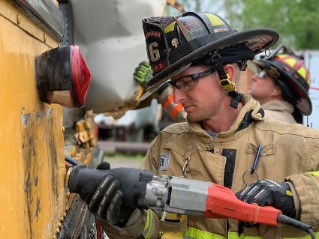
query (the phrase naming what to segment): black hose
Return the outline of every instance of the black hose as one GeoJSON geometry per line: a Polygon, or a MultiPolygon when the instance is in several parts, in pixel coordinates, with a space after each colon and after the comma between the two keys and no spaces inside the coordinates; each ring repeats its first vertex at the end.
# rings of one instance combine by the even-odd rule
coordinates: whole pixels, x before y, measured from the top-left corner
{"type": "Polygon", "coordinates": [[[65,161],[66,161],[71,164],[74,165],[80,165],[76,160],[72,158],[65,154],[65,161]]]}
{"type": "Polygon", "coordinates": [[[316,239],[313,231],[310,225],[308,225],[297,220],[289,217],[285,215],[281,214],[280,213],[277,217],[277,222],[285,224],[290,225],[301,230],[305,231],[310,234],[312,239],[316,239]]]}

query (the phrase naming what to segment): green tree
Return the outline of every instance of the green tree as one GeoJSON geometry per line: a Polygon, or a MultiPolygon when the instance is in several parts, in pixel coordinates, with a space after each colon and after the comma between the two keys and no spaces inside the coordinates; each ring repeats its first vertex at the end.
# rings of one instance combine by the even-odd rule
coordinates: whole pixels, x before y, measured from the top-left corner
{"type": "Polygon", "coordinates": [[[270,28],[279,32],[280,36],[279,43],[286,44],[296,49],[319,49],[319,33],[318,29],[319,17],[319,0],[224,0],[224,9],[226,17],[225,17],[230,23],[231,27],[239,31],[257,28],[270,28]]]}
{"type": "MultiPolygon", "coordinates": [[[[189,11],[202,12],[205,6],[205,2],[207,2],[208,1],[198,0],[177,0],[177,2],[181,3],[184,7],[185,11],[189,11]]],[[[177,10],[170,6],[168,6],[166,10],[166,15],[179,15],[179,13],[177,10]]]]}

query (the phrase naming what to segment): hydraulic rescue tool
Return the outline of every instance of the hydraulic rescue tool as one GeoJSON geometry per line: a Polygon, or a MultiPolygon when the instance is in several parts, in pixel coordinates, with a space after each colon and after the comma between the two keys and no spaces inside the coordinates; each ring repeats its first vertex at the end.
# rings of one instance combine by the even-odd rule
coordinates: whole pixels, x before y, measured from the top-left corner
{"type": "Polygon", "coordinates": [[[246,203],[238,199],[230,189],[217,184],[190,179],[166,176],[167,175],[156,176],[153,171],[130,168],[118,168],[107,170],[88,169],[85,164],[68,168],[66,184],[71,193],[79,193],[87,182],[94,179],[100,180],[107,175],[111,175],[120,180],[120,189],[123,194],[123,198],[122,205],[127,207],[143,209],[153,209],[162,211],[209,218],[231,218],[246,222],[266,224],[276,226],[282,223],[298,228],[307,232],[315,239],[315,237],[310,225],[305,224],[299,221],[283,215],[281,211],[270,206],[259,207],[261,206],[246,203]]]}

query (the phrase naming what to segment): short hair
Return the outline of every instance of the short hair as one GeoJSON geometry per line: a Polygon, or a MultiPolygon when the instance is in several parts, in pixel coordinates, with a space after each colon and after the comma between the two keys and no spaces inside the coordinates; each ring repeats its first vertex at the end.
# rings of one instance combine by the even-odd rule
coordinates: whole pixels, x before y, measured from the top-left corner
{"type": "Polygon", "coordinates": [[[236,91],[240,93],[241,93],[242,89],[242,85],[241,74],[240,66],[238,62],[237,62],[230,64],[234,67],[235,71],[234,78],[234,82],[236,86],[236,91]]]}

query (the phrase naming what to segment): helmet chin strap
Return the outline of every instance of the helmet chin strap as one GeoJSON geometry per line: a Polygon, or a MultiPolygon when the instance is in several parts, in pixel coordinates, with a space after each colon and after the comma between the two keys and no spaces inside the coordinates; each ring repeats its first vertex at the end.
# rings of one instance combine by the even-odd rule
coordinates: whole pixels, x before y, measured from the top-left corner
{"type": "Polygon", "coordinates": [[[219,54],[216,53],[212,55],[211,59],[216,68],[218,75],[219,75],[221,87],[223,91],[224,91],[233,98],[231,101],[230,106],[235,109],[237,109],[239,102],[243,101],[242,100],[243,95],[237,92],[236,93],[236,88],[235,83],[234,83],[229,80],[229,76],[225,71],[222,63],[223,63],[221,58],[219,54]]]}

